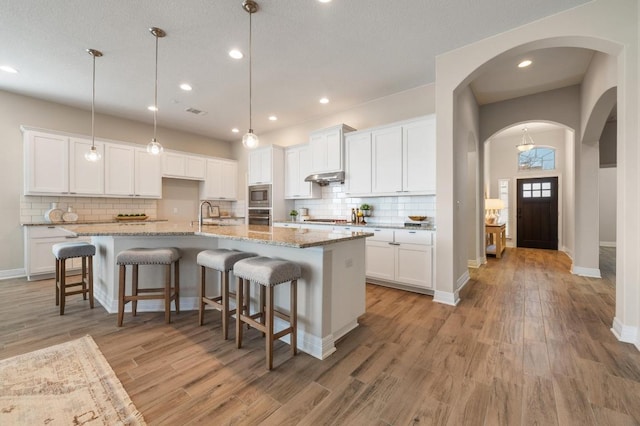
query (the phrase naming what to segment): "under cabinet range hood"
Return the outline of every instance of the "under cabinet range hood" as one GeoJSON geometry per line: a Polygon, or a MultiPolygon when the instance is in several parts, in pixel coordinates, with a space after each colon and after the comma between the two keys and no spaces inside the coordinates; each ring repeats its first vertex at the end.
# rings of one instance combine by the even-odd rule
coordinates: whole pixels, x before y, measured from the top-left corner
{"type": "Polygon", "coordinates": [[[345,175],[344,171],[336,171],[338,172],[323,173],[310,175],[305,178],[305,182],[312,182],[316,183],[321,186],[325,186],[332,182],[337,182],[344,183],[345,175]]]}

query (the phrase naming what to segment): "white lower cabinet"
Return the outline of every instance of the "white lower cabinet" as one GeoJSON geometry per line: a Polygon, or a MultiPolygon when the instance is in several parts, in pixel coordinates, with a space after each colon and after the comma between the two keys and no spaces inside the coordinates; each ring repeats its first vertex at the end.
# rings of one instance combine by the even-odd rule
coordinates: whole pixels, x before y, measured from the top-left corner
{"type": "Polygon", "coordinates": [[[431,231],[415,230],[366,229],[370,232],[374,232],[374,236],[367,239],[366,248],[366,277],[425,289],[432,289],[432,258],[433,248],[432,244],[433,238],[431,231]]]}
{"type": "MultiPolygon", "coordinates": [[[[27,226],[25,229],[25,267],[28,280],[46,279],[52,276],[55,272],[55,259],[52,253],[52,248],[54,244],[65,242],[72,242],[85,241],[90,242],[90,237],[75,237],[69,238],[71,234],[54,226],[41,226],[33,227],[27,226]]],[[[75,258],[67,263],[67,270],[75,270],[81,268],[81,258],[75,258]]]]}

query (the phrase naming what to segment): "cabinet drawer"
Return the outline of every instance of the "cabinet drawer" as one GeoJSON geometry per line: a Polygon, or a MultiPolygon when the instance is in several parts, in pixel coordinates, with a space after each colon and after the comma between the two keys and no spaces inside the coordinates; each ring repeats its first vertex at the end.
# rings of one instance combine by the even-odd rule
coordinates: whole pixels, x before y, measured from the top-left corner
{"type": "Polygon", "coordinates": [[[371,237],[367,237],[367,241],[394,242],[394,230],[390,229],[371,228],[367,228],[362,231],[373,233],[374,235],[371,237]]]}
{"type": "Polygon", "coordinates": [[[69,237],[73,237],[73,233],[67,230],[53,226],[35,226],[28,229],[28,234],[29,238],[52,238],[57,237],[62,238],[69,237]]]}
{"type": "Polygon", "coordinates": [[[428,231],[416,230],[395,230],[395,242],[398,243],[420,244],[427,245],[432,245],[432,233],[428,231]]]}

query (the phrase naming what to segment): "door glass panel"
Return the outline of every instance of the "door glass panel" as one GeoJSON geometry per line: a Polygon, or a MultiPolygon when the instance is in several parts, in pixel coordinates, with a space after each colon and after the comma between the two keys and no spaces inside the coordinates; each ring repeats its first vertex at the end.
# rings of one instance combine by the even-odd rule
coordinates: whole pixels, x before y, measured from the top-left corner
{"type": "Polygon", "coordinates": [[[537,190],[541,189],[541,184],[539,183],[533,183],[532,185],[532,189],[537,190]]]}
{"type": "Polygon", "coordinates": [[[531,198],[531,191],[523,191],[523,198],[531,198]]]}
{"type": "Polygon", "coordinates": [[[549,190],[543,190],[542,193],[542,197],[551,197],[551,191],[549,190]]]}
{"type": "Polygon", "coordinates": [[[541,194],[540,190],[536,190],[532,192],[532,197],[537,198],[538,198],[542,195],[541,194]]]}
{"type": "Polygon", "coordinates": [[[551,183],[549,182],[543,182],[542,185],[542,189],[549,189],[550,191],[551,187],[551,183]]]}
{"type": "Polygon", "coordinates": [[[526,183],[522,185],[523,190],[531,190],[531,185],[530,183],[526,183]]]}

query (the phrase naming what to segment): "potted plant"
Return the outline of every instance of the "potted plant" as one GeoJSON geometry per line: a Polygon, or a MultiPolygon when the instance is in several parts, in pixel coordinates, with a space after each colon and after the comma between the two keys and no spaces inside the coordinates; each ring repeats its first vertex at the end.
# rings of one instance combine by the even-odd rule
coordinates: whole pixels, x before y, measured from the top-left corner
{"type": "Polygon", "coordinates": [[[365,203],[360,206],[361,211],[363,212],[364,216],[369,217],[371,216],[371,211],[372,207],[368,204],[365,203]]]}
{"type": "Polygon", "coordinates": [[[298,214],[298,211],[294,209],[295,210],[291,210],[289,214],[291,218],[291,222],[296,221],[296,218],[298,214]]]}

